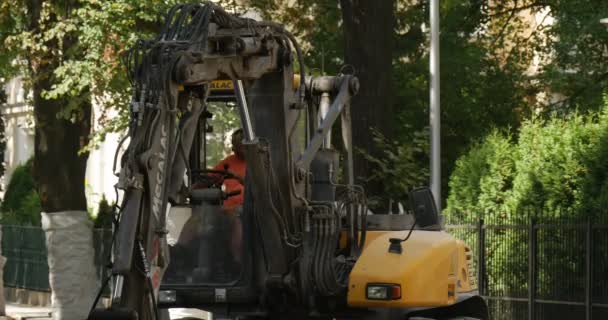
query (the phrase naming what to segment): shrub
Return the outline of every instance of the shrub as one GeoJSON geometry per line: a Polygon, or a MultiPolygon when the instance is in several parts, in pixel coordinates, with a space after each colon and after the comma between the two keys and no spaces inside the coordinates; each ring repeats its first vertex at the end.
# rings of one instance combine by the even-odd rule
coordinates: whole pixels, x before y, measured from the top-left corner
{"type": "MultiPolygon", "coordinates": [[[[608,137],[608,110],[586,115],[575,114],[562,117],[528,120],[522,124],[516,139],[495,132],[476,145],[458,160],[455,171],[450,178],[450,194],[445,212],[453,223],[469,223],[483,216],[486,224],[524,224],[529,222],[531,212],[535,214],[539,222],[561,218],[585,219],[591,213],[597,213],[608,205],[608,147],[605,142],[608,137]]],[[[487,281],[494,290],[493,295],[521,295],[527,292],[528,267],[522,260],[529,248],[529,234],[524,230],[486,229],[487,239],[485,244],[487,281]]],[[[550,230],[537,230],[537,236],[541,244],[536,254],[538,261],[544,261],[538,267],[538,295],[556,294],[556,288],[563,287],[563,278],[578,276],[581,284],[585,268],[583,260],[562,244],[581,237],[577,231],[557,232],[550,230]]],[[[475,243],[475,234],[471,233],[461,237],[469,243],[475,243]]],[[[597,253],[605,249],[598,242],[597,253]]]]}
{"type": "Polygon", "coordinates": [[[450,191],[445,212],[449,217],[468,220],[475,218],[484,213],[504,215],[505,209],[504,207],[512,185],[515,163],[517,158],[511,136],[500,132],[494,131],[483,140],[474,144],[468,152],[457,161],[449,183],[450,191]]]}
{"type": "Polygon", "coordinates": [[[2,211],[1,223],[5,224],[15,224],[40,226],[41,214],[40,200],[35,188],[34,181],[32,175],[32,160],[30,159],[24,164],[17,167],[14,172],[8,185],[3,202],[1,207],[2,211]]]}
{"type": "Polygon", "coordinates": [[[494,132],[472,148],[457,161],[455,170],[450,179],[450,192],[445,213],[455,219],[461,220],[471,215],[487,218],[498,219],[502,222],[516,222],[524,218],[517,214],[531,208],[554,216],[584,217],[590,212],[597,212],[608,205],[608,147],[604,146],[608,133],[608,107],[607,110],[587,115],[576,114],[561,118],[537,119],[525,121],[519,131],[517,139],[494,132]]]}
{"type": "Polygon", "coordinates": [[[370,176],[367,180],[378,182],[384,189],[386,198],[369,199],[372,204],[384,202],[388,203],[390,200],[399,201],[406,205],[409,191],[415,188],[428,185],[429,173],[428,165],[429,153],[429,138],[428,131],[413,132],[410,138],[405,142],[389,140],[376,130],[372,129],[373,138],[375,143],[379,150],[383,150],[383,157],[377,158],[364,150],[359,150],[364,156],[375,168],[370,176]]]}
{"type": "Polygon", "coordinates": [[[97,215],[94,221],[94,227],[97,228],[107,229],[111,229],[115,213],[115,206],[110,204],[105,197],[105,195],[102,195],[102,199],[100,200],[98,208],[97,215]]]}

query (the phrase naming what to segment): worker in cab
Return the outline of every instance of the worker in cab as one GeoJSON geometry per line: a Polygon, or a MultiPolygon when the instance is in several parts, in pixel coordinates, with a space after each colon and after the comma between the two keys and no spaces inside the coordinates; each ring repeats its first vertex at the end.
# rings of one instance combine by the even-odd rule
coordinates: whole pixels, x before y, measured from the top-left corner
{"type": "MultiPolygon", "coordinates": [[[[233,261],[240,266],[242,253],[242,249],[243,229],[240,217],[243,209],[243,204],[245,197],[245,175],[247,172],[247,167],[245,161],[245,149],[243,145],[243,129],[237,129],[231,134],[232,153],[214,166],[213,170],[226,172],[224,173],[210,173],[208,175],[222,181],[222,185],[224,193],[229,194],[233,194],[224,200],[223,210],[229,220],[229,229],[228,244],[233,261]]],[[[200,182],[193,185],[193,189],[202,188],[209,188],[209,183],[200,182]]],[[[199,234],[194,230],[193,232],[184,232],[187,234],[199,234]]],[[[193,227],[197,224],[191,223],[193,227]]]]}
{"type": "Polygon", "coordinates": [[[243,129],[237,129],[231,134],[232,153],[214,166],[213,170],[226,171],[231,174],[223,180],[223,184],[224,192],[229,194],[239,191],[241,192],[227,198],[224,202],[224,209],[229,213],[234,212],[237,208],[241,207],[244,201],[244,180],[246,173],[246,164],[245,160],[244,147],[242,142],[243,138],[243,129]]]}
{"type": "Polygon", "coordinates": [[[244,178],[246,174],[246,165],[244,151],[244,147],[242,143],[243,137],[243,133],[242,129],[236,129],[231,136],[232,154],[231,154],[216,164],[212,169],[217,172],[206,174],[214,181],[205,180],[197,182],[193,185],[193,189],[208,188],[212,185],[218,186],[221,182],[222,190],[227,194],[232,194],[223,202],[223,208],[226,213],[233,213],[237,208],[241,207],[244,201],[244,178]]]}

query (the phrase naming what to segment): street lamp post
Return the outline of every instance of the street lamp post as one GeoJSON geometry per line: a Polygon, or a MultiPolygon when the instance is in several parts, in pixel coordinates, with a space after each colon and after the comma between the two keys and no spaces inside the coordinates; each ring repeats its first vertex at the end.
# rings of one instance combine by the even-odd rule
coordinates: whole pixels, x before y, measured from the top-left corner
{"type": "Polygon", "coordinates": [[[440,50],[439,43],[439,0],[430,0],[430,93],[430,116],[431,138],[431,189],[435,199],[437,210],[441,212],[441,160],[440,123],[440,77],[439,54],[440,50]]]}

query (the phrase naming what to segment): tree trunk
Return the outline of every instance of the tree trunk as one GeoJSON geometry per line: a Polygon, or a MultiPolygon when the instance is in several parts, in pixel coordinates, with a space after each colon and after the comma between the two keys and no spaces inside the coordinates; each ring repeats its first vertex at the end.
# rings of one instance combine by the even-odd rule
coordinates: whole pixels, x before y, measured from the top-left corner
{"type": "Polygon", "coordinates": [[[354,170],[357,183],[366,185],[366,192],[372,196],[381,194],[385,191],[379,183],[364,183],[374,168],[357,149],[364,150],[373,156],[379,158],[383,157],[383,150],[379,150],[373,140],[371,129],[376,129],[386,137],[391,137],[394,118],[392,102],[393,91],[392,84],[392,58],[394,23],[394,0],[371,1],[367,0],[340,0],[344,26],[345,64],[353,67],[356,75],[360,81],[360,88],[359,92],[352,102],[352,114],[353,140],[355,149],[354,156],[354,170]]]}
{"type": "MultiPolygon", "coordinates": [[[[88,217],[85,193],[85,173],[88,154],[79,152],[86,144],[90,132],[91,118],[91,103],[87,91],[74,99],[81,104],[71,114],[71,120],[57,115],[70,102],[67,97],[56,99],[47,99],[42,95],[45,90],[50,90],[53,83],[53,72],[64,58],[59,52],[67,53],[76,40],[66,36],[61,42],[55,39],[44,42],[49,50],[42,52],[30,52],[28,56],[32,86],[35,126],[35,136],[34,177],[42,208],[42,225],[46,235],[49,269],[49,280],[52,292],[53,319],[85,319],[96,292],[97,284],[93,259],[92,224],[88,217]]],[[[41,33],[41,1],[32,0],[27,2],[31,33],[41,33]]],[[[60,19],[56,13],[52,12],[45,20],[44,24],[55,24],[60,19]]]]}
{"type": "Polygon", "coordinates": [[[78,153],[85,146],[90,132],[91,112],[91,105],[87,98],[83,98],[84,103],[79,106],[79,112],[73,115],[73,120],[58,118],[58,114],[67,103],[66,99],[47,100],[41,96],[42,91],[50,88],[51,82],[47,79],[36,79],[33,84],[33,97],[35,125],[35,143],[34,176],[43,211],[50,212],[73,210],[87,210],[84,186],[88,153],[78,153]]]}

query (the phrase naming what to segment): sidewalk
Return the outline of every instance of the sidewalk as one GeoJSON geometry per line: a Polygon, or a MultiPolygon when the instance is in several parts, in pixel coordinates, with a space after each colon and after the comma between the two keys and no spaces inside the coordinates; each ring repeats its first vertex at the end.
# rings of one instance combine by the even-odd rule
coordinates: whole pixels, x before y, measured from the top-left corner
{"type": "Polygon", "coordinates": [[[51,320],[51,307],[39,307],[24,305],[8,303],[6,306],[6,314],[8,319],[23,320],[51,320]]]}
{"type": "MultiPolygon", "coordinates": [[[[40,307],[30,306],[10,303],[6,305],[6,313],[7,317],[0,317],[0,320],[8,319],[9,320],[51,320],[51,307],[40,307]]],[[[209,319],[209,314],[205,311],[194,309],[185,309],[178,308],[174,309],[170,309],[170,319],[181,319],[185,318],[194,319],[209,319]]]]}

